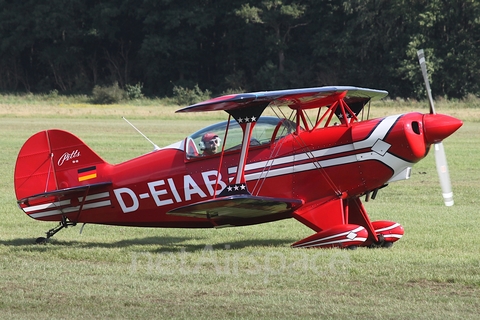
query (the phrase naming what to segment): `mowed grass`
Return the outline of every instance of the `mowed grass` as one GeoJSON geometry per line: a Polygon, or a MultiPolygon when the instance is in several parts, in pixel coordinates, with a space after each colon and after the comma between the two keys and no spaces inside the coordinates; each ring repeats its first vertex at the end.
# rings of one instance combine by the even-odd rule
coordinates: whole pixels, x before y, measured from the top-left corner
{"type": "MultiPolygon", "coordinates": [[[[388,219],[402,223],[406,235],[390,249],[324,250],[301,250],[289,248],[291,243],[314,233],[294,219],[249,227],[216,229],[158,229],[86,225],[80,235],[81,225],[63,230],[46,245],[35,245],[34,240],[56,224],[31,220],[17,208],[13,187],[13,172],[17,153],[25,140],[37,131],[49,128],[61,128],[75,133],[110,163],[117,163],[153,150],[151,146],[120,118],[124,115],[159,146],[167,145],[208,124],[225,118],[223,114],[174,114],[176,107],[60,105],[0,104],[0,290],[0,317],[12,319],[31,318],[138,318],[199,319],[252,318],[275,319],[283,318],[396,319],[477,319],[480,312],[480,202],[479,198],[480,176],[480,110],[451,107],[441,111],[461,118],[466,124],[444,143],[448,158],[456,206],[444,207],[432,154],[415,166],[411,180],[394,183],[380,191],[376,199],[365,204],[372,220],[388,219]]],[[[381,115],[410,111],[405,107],[380,105],[371,112],[381,115]]]]}

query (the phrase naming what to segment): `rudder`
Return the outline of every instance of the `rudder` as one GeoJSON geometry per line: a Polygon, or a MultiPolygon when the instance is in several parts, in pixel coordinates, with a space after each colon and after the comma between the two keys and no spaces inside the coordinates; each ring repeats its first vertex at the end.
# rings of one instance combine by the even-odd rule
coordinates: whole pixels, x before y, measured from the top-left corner
{"type": "Polygon", "coordinates": [[[52,129],[39,132],[30,137],[24,144],[20,150],[16,163],[14,175],[14,182],[17,201],[31,196],[54,191],[76,187],[92,183],[105,182],[105,171],[109,165],[82,141],[74,135],[68,132],[56,129],[52,129]]]}

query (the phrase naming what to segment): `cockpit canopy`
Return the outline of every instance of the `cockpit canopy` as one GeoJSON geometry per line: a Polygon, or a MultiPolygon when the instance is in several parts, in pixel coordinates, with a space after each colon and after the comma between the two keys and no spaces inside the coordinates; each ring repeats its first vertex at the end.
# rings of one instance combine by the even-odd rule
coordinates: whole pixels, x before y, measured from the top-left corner
{"type": "MultiPolygon", "coordinates": [[[[213,137],[218,136],[220,144],[218,152],[222,151],[223,144],[225,144],[224,150],[227,152],[240,149],[242,144],[243,134],[241,126],[235,120],[225,121],[211,125],[198,131],[186,138],[186,152],[187,158],[198,157],[204,155],[205,144],[204,137],[213,137]],[[228,134],[227,131],[227,124],[228,126],[228,134]]],[[[280,119],[276,117],[271,117],[265,116],[259,118],[254,126],[250,142],[250,147],[263,145],[267,145],[295,131],[296,126],[294,122],[286,119],[280,119]]]]}

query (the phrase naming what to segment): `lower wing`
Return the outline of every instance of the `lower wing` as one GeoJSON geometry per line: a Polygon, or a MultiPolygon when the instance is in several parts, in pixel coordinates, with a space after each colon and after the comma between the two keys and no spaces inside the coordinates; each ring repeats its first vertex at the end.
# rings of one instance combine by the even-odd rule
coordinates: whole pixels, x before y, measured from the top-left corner
{"type": "Polygon", "coordinates": [[[226,196],[196,203],[171,210],[167,214],[211,219],[232,218],[253,218],[289,212],[293,212],[299,205],[303,204],[303,201],[296,199],[289,199],[255,196],[245,194],[226,196]]]}

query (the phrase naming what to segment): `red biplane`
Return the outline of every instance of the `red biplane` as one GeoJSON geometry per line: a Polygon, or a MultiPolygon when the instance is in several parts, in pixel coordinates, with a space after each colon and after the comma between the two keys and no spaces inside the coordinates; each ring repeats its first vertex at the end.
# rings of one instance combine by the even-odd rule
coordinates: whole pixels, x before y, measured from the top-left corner
{"type": "Polygon", "coordinates": [[[370,221],[360,197],[375,198],[376,192],[391,182],[410,178],[412,166],[427,155],[431,145],[437,150],[441,175],[446,176],[443,193],[447,205],[453,204],[441,141],[457,130],[463,123],[458,119],[435,113],[432,101],[430,114],[416,112],[389,116],[377,119],[363,120],[371,100],[385,98],[387,91],[342,86],[273,91],[227,95],[184,108],[176,112],[204,112],[222,110],[229,114],[229,119],[196,132],[181,141],[125,162],[113,165],[106,162],[72,133],[53,129],[40,132],[29,138],[20,150],[14,174],[16,195],[20,208],[30,217],[38,220],[59,222],[58,226],[48,231],[46,238],[39,238],[36,242],[44,242],[64,227],[84,223],[147,227],[204,228],[253,225],[293,217],[312,229],[315,234],[293,244],[292,247],[323,247],[389,246],[403,236],[403,226],[392,221],[370,221]],[[263,116],[265,108],[272,108],[277,117],[263,116]]]}

